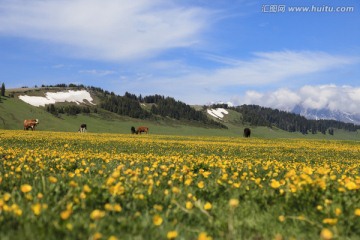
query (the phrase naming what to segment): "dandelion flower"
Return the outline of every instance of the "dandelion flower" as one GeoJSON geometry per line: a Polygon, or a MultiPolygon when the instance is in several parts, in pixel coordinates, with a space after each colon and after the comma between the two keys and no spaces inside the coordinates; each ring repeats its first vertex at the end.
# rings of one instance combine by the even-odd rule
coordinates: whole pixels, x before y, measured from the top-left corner
{"type": "Polygon", "coordinates": [[[36,214],[36,216],[40,215],[41,211],[41,204],[39,203],[37,203],[33,205],[32,204],[31,208],[35,216],[36,214]]]}
{"type": "Polygon", "coordinates": [[[237,199],[230,199],[229,202],[230,207],[234,208],[238,207],[239,203],[239,200],[237,199]]]}
{"type": "Polygon", "coordinates": [[[203,189],[205,185],[203,181],[201,181],[197,184],[198,188],[203,189]]]}
{"type": "Polygon", "coordinates": [[[281,185],[279,181],[272,179],[270,185],[272,188],[276,189],[280,187],[281,185]]]}
{"type": "Polygon", "coordinates": [[[26,193],[30,192],[32,190],[32,186],[28,184],[22,184],[20,188],[21,192],[26,193]]]}
{"type": "Polygon", "coordinates": [[[90,193],[91,192],[91,188],[86,184],[87,185],[84,185],[83,189],[85,193],[90,193]]]}
{"type": "Polygon", "coordinates": [[[56,183],[58,181],[56,177],[51,176],[48,178],[51,183],[56,183]]]}
{"type": "Polygon", "coordinates": [[[162,224],[163,220],[161,217],[162,216],[156,215],[153,217],[153,224],[157,226],[160,226],[162,224]]]}
{"type": "Polygon", "coordinates": [[[338,220],[337,218],[326,218],[321,221],[325,224],[333,225],[337,224],[338,220]]]}
{"type": "Polygon", "coordinates": [[[98,220],[104,217],[105,216],[105,212],[97,209],[96,209],[92,211],[90,215],[90,218],[93,220],[98,220]]]}
{"type": "Polygon", "coordinates": [[[280,222],[284,222],[285,220],[285,216],[284,215],[280,215],[278,218],[278,219],[280,222]]]}
{"type": "Polygon", "coordinates": [[[175,239],[178,235],[177,231],[169,231],[167,234],[167,239],[175,239]]]}
{"type": "Polygon", "coordinates": [[[336,208],[335,211],[335,215],[337,216],[341,215],[342,211],[340,208],[336,208]]]}
{"type": "Polygon", "coordinates": [[[3,196],[3,200],[6,202],[10,200],[11,196],[11,194],[9,193],[5,193],[3,196]]]}
{"type": "Polygon", "coordinates": [[[60,215],[60,216],[62,220],[67,220],[71,215],[72,214],[72,210],[71,209],[67,209],[67,210],[61,212],[60,215]]]}
{"type": "Polygon", "coordinates": [[[350,181],[346,183],[345,186],[348,190],[353,190],[357,189],[357,186],[355,182],[350,181]]]}
{"type": "Polygon", "coordinates": [[[204,206],[204,210],[210,210],[212,208],[212,204],[210,202],[206,202],[204,206]]]}
{"type": "Polygon", "coordinates": [[[354,213],[356,216],[360,216],[360,209],[358,208],[356,209],[355,209],[354,213]]]}
{"type": "Polygon", "coordinates": [[[187,208],[185,209],[191,210],[193,207],[193,203],[189,201],[187,201],[185,207],[187,208]]]}
{"type": "Polygon", "coordinates": [[[320,238],[324,240],[329,240],[333,239],[333,234],[329,229],[325,228],[323,229],[322,230],[320,234],[320,238]]]}
{"type": "Polygon", "coordinates": [[[198,235],[198,239],[196,240],[210,240],[213,239],[209,236],[208,236],[206,232],[202,232],[198,235]]]}

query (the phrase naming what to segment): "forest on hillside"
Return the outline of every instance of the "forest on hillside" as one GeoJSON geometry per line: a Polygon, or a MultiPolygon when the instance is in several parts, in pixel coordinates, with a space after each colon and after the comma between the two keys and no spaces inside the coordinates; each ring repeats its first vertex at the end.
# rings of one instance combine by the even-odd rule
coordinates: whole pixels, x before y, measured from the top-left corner
{"type": "MultiPolygon", "coordinates": [[[[87,89],[97,96],[100,100],[99,108],[124,116],[141,119],[154,119],[158,117],[169,118],[189,122],[200,123],[210,127],[227,129],[227,126],[221,123],[208,118],[205,112],[195,110],[189,105],[170,97],[166,97],[159,95],[148,96],[142,97],[141,95],[137,96],[128,92],[125,93],[124,96],[117,95],[113,92],[110,92],[98,87],[70,84],[71,85],[61,84],[56,84],[58,85],[42,86],[44,88],[55,87],[68,88],[87,89]],[[147,110],[140,105],[151,105],[151,108],[147,110]]],[[[85,113],[98,112],[96,107],[90,106],[85,107],[72,105],[68,106],[58,106],[51,104],[46,107],[47,111],[55,115],[63,114],[74,115],[81,113],[85,113]]]]}
{"type": "Polygon", "coordinates": [[[120,115],[124,115],[136,118],[145,119],[149,119],[158,116],[179,120],[191,122],[198,122],[212,127],[219,128],[227,128],[225,125],[216,121],[209,119],[205,113],[201,111],[196,110],[190,106],[180,101],[176,101],[174,98],[161,96],[161,95],[146,96],[144,97],[133,94],[126,92],[124,96],[115,95],[114,93],[106,94],[103,91],[104,95],[101,104],[101,108],[116,113],[120,115]],[[141,104],[150,104],[151,108],[149,112],[141,107],[141,104]]]}
{"type": "Polygon", "coordinates": [[[284,111],[263,107],[256,105],[242,105],[240,106],[230,108],[242,114],[242,119],[243,123],[247,123],[255,126],[259,126],[276,127],[289,132],[300,132],[304,134],[310,133],[315,134],[318,132],[325,134],[327,133],[333,136],[334,132],[334,129],[343,129],[349,131],[357,131],[360,127],[360,126],[350,123],[346,123],[334,120],[314,120],[308,119],[298,114],[291,113],[284,111]]]}

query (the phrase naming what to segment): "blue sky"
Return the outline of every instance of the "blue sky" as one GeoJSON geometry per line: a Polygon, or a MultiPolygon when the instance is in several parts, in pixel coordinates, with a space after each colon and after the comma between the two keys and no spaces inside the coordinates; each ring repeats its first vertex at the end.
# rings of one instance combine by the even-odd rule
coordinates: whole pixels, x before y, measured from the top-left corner
{"type": "Polygon", "coordinates": [[[5,82],[7,88],[64,83],[75,83],[100,87],[122,95],[126,91],[141,95],[158,94],[170,96],[190,104],[203,104],[219,101],[230,101],[236,104],[251,103],[288,109],[299,103],[312,103],[329,108],[347,107],[347,111],[355,111],[360,101],[360,20],[360,2],[356,0],[271,0],[250,1],[234,0],[135,0],[0,0],[0,82],[5,82]],[[302,12],[294,12],[291,7],[300,7],[302,12]],[[310,12],[305,12],[308,6],[310,12]]]}

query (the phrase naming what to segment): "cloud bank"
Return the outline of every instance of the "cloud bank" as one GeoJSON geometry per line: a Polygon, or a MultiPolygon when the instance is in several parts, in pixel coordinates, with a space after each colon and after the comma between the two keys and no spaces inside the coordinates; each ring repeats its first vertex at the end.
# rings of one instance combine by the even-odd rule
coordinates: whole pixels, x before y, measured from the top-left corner
{"type": "Polygon", "coordinates": [[[199,34],[205,29],[210,19],[211,13],[203,9],[195,7],[184,7],[165,0],[120,0],[76,0],[68,1],[50,0],[46,1],[40,0],[2,0],[0,4],[0,34],[29,38],[54,43],[67,48],[67,52],[76,56],[104,60],[127,60],[148,57],[163,51],[174,48],[191,46],[200,40],[199,34]]]}
{"type": "Polygon", "coordinates": [[[283,88],[272,92],[262,93],[255,91],[247,91],[244,97],[236,99],[237,104],[254,104],[289,111],[293,109],[297,105],[301,105],[306,108],[319,110],[320,109],[325,109],[333,111],[341,111],[353,114],[360,114],[360,87],[325,85],[312,86],[306,85],[295,91],[283,88]]]}
{"type": "MultiPolygon", "coordinates": [[[[301,86],[301,81],[312,75],[326,72],[345,67],[357,63],[358,59],[350,56],[336,55],[315,51],[276,51],[272,52],[262,52],[254,53],[248,60],[238,59],[228,59],[210,56],[211,61],[221,61],[223,65],[212,69],[190,68],[186,71],[177,64],[177,71],[175,67],[167,66],[168,69],[160,69],[164,72],[178,73],[176,76],[158,76],[150,77],[140,82],[132,81],[128,86],[135,91],[141,87],[141,89],[156,89],[158,93],[173,96],[181,100],[191,104],[203,104],[214,101],[225,101],[229,100],[229,91],[231,95],[240,95],[243,89],[255,87],[274,88],[281,86],[290,88],[295,85],[301,86]],[[235,92],[239,89],[239,93],[235,92]]],[[[299,102],[300,98],[296,93],[286,89],[282,89],[271,95],[271,100],[267,100],[278,104],[278,107],[285,108],[291,103],[295,104],[299,102]],[[286,99],[281,99],[284,95],[286,99]],[[283,102],[287,106],[282,106],[283,102]]],[[[252,100],[261,99],[261,93],[253,92],[249,92],[248,95],[252,95],[252,100]]]]}

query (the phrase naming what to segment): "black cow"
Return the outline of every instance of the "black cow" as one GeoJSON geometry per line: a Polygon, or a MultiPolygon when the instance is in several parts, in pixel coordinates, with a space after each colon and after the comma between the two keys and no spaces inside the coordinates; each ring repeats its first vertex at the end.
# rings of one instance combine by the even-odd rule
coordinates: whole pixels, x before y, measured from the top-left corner
{"type": "Polygon", "coordinates": [[[250,138],[251,132],[251,130],[249,128],[245,128],[244,131],[244,135],[243,133],[244,137],[248,138],[249,136],[250,138]]]}
{"type": "Polygon", "coordinates": [[[80,129],[79,127],[79,132],[82,133],[86,132],[87,130],[87,125],[85,124],[81,124],[80,129]]]}
{"type": "Polygon", "coordinates": [[[135,127],[133,125],[131,128],[131,133],[134,134],[136,133],[135,127]]]}

